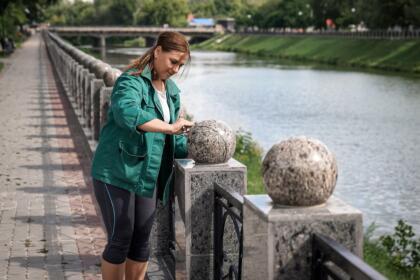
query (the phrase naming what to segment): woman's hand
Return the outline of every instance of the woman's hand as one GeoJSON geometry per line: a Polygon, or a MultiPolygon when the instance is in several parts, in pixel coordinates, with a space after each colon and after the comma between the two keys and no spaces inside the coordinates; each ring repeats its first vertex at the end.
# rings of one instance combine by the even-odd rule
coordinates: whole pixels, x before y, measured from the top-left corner
{"type": "Polygon", "coordinates": [[[178,134],[187,133],[189,130],[194,124],[194,123],[187,120],[183,118],[179,118],[176,122],[171,125],[172,127],[171,134],[178,134]]]}

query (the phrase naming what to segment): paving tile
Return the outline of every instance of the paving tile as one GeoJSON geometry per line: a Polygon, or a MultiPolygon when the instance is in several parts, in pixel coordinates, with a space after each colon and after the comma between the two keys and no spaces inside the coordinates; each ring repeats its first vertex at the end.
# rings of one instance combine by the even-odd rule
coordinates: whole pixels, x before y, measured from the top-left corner
{"type": "Polygon", "coordinates": [[[10,65],[0,76],[0,123],[2,130],[0,145],[0,163],[7,161],[7,165],[0,164],[0,173],[7,176],[0,176],[0,243],[0,279],[100,279],[100,269],[98,265],[105,242],[105,234],[95,209],[91,181],[85,181],[84,169],[89,167],[89,155],[82,154],[87,150],[74,141],[74,133],[78,133],[76,120],[69,118],[71,107],[64,97],[64,92],[58,92],[55,77],[40,35],[36,34],[23,44],[10,58],[10,65]],[[48,135],[69,135],[70,137],[52,137],[48,135]],[[28,135],[40,135],[40,137],[28,137],[28,135]],[[23,74],[26,82],[21,82],[23,74]]]}

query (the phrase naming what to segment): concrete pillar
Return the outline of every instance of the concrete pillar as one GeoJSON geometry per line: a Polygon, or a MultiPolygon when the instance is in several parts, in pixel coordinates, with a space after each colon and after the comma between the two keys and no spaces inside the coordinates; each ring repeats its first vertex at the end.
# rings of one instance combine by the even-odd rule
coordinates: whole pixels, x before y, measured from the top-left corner
{"type": "MultiPolygon", "coordinates": [[[[213,216],[214,194],[214,182],[224,186],[229,190],[244,194],[246,191],[246,166],[233,159],[223,164],[195,164],[194,160],[186,159],[180,159],[175,161],[175,191],[182,221],[178,222],[176,235],[178,239],[184,238],[184,240],[176,240],[178,244],[184,244],[184,248],[178,254],[178,258],[186,261],[181,268],[179,263],[176,270],[184,270],[186,279],[213,279],[213,216]]],[[[225,246],[228,247],[234,241],[225,240],[225,246]]],[[[225,235],[232,235],[230,232],[225,235]]]]}
{"type": "Polygon", "coordinates": [[[113,88],[111,87],[102,87],[100,91],[100,100],[99,98],[100,103],[99,117],[99,130],[102,128],[106,121],[107,117],[108,110],[110,103],[110,99],[112,92],[113,88]]]}
{"type": "Polygon", "coordinates": [[[74,98],[77,108],[79,108],[80,89],[81,87],[81,79],[83,67],[82,65],[78,64],[76,70],[76,72],[74,90],[73,95],[74,93],[74,98]]]}
{"type": "Polygon", "coordinates": [[[363,229],[362,222],[362,213],[334,196],[330,197],[325,204],[311,207],[279,206],[273,204],[271,198],[267,195],[245,195],[243,211],[243,268],[242,273],[243,279],[281,279],[300,280],[311,279],[312,251],[312,233],[319,233],[327,236],[342,244],[358,256],[362,256],[363,229]]]}
{"type": "Polygon", "coordinates": [[[95,75],[89,72],[88,72],[86,76],[85,75],[84,92],[84,96],[83,105],[84,103],[83,109],[83,113],[82,115],[85,121],[86,126],[89,127],[90,123],[89,125],[90,120],[91,108],[91,82],[95,77],[95,75]]]}
{"type": "Polygon", "coordinates": [[[100,47],[101,57],[103,60],[106,56],[106,37],[105,35],[101,35],[99,38],[100,44],[99,43],[100,47]]]}
{"type": "Polygon", "coordinates": [[[99,138],[100,126],[100,94],[101,88],[105,86],[105,85],[102,79],[93,79],[91,82],[91,104],[92,110],[91,108],[90,125],[92,132],[93,140],[98,140],[99,138]]]}
{"type": "Polygon", "coordinates": [[[81,72],[79,87],[78,93],[79,91],[78,109],[80,110],[78,114],[79,117],[83,117],[83,113],[85,108],[85,99],[86,91],[85,93],[86,85],[86,81],[87,77],[89,74],[89,70],[85,68],[83,68],[81,72]]]}
{"type": "Polygon", "coordinates": [[[77,63],[73,58],[71,58],[71,62],[70,77],[69,91],[70,93],[69,97],[74,97],[74,94],[76,86],[76,76],[78,64],[77,63]]]}

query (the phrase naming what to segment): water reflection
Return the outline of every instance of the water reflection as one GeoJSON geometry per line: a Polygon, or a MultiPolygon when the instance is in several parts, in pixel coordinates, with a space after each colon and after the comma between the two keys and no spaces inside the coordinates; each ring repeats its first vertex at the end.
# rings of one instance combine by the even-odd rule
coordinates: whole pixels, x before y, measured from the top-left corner
{"type": "MultiPolygon", "coordinates": [[[[288,137],[303,135],[314,137],[322,141],[336,154],[339,166],[339,176],[335,194],[364,212],[365,226],[374,221],[381,226],[378,232],[391,231],[397,220],[403,218],[415,226],[417,232],[420,232],[420,156],[420,80],[409,77],[328,69],[324,67],[280,63],[272,60],[264,60],[223,52],[211,52],[193,51],[191,64],[187,77],[176,78],[182,91],[182,101],[197,121],[207,119],[217,119],[224,120],[236,129],[241,128],[252,133],[255,139],[267,150],[275,143],[288,137]]],[[[141,49],[118,49],[108,52],[107,57],[108,62],[122,68],[130,60],[142,53],[141,49]]]]}

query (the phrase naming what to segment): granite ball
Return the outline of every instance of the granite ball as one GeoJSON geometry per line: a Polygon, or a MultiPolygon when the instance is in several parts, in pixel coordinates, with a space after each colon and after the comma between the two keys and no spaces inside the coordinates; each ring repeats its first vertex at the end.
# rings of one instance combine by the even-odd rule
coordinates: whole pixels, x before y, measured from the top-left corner
{"type": "Polygon", "coordinates": [[[91,64],[93,60],[94,62],[94,58],[91,56],[87,54],[85,54],[82,58],[82,60],[81,61],[83,66],[87,69],[89,69],[90,62],[91,64]]]}
{"type": "Polygon", "coordinates": [[[94,74],[94,66],[98,63],[98,59],[97,59],[93,57],[90,61],[87,68],[88,68],[89,72],[94,74]]]}
{"type": "Polygon", "coordinates": [[[236,143],[236,136],[232,129],[225,123],[221,121],[211,120],[205,120],[197,123],[191,128],[188,139],[188,151],[189,153],[196,163],[209,164],[225,163],[232,157],[235,151],[236,143]]]}
{"type": "Polygon", "coordinates": [[[97,79],[103,79],[105,73],[111,70],[111,66],[99,60],[93,66],[93,72],[95,75],[97,79]]]}
{"type": "Polygon", "coordinates": [[[311,206],[324,203],[332,194],[336,184],[337,178],[337,165],[335,156],[323,143],[313,138],[301,137],[296,137],[285,140],[275,145],[269,150],[264,159],[262,168],[264,183],[267,192],[275,204],[291,206],[311,206]]]}
{"type": "Polygon", "coordinates": [[[107,87],[112,87],[115,83],[116,79],[120,76],[122,72],[118,69],[114,68],[109,69],[111,70],[105,72],[103,76],[103,78],[104,82],[107,87]]]}

